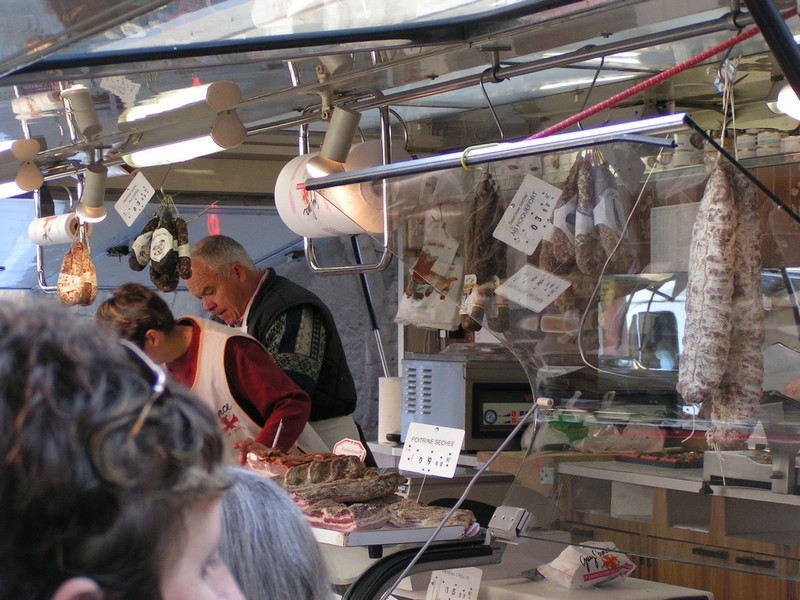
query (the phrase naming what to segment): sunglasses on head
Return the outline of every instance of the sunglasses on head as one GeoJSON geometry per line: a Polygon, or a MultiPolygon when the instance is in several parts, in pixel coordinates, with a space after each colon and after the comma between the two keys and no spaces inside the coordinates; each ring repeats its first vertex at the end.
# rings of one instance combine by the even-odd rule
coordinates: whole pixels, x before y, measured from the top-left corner
{"type": "Polygon", "coordinates": [[[121,339],[119,342],[146,372],[152,375],[150,396],[136,420],[128,435],[130,439],[135,438],[139,433],[145,422],[154,403],[168,393],[167,385],[167,375],[163,368],[152,360],[143,350],[129,340],[121,339]]]}

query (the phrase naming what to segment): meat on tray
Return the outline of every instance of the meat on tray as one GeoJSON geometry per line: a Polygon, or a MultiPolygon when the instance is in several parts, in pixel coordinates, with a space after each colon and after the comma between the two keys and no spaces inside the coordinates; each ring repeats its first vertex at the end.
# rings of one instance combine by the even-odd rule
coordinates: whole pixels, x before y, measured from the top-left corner
{"type": "Polygon", "coordinates": [[[356,456],[334,456],[330,459],[314,460],[291,467],[284,473],[275,477],[275,482],[284,487],[288,487],[308,484],[323,483],[336,480],[368,478],[375,477],[378,473],[377,469],[365,466],[356,456]]]}
{"type": "Polygon", "coordinates": [[[407,482],[407,478],[397,473],[384,473],[374,477],[356,480],[339,480],[316,484],[309,484],[286,488],[296,503],[302,508],[324,500],[335,500],[342,503],[362,502],[393,494],[399,486],[407,482]]]}
{"type": "Polygon", "coordinates": [[[367,530],[378,529],[389,523],[389,512],[386,505],[378,503],[356,503],[349,505],[333,501],[322,501],[307,507],[304,511],[305,517],[311,526],[343,532],[349,532],[357,530],[367,530]]]}
{"type": "MultiPolygon", "coordinates": [[[[451,508],[421,504],[409,499],[404,499],[388,506],[389,518],[389,523],[396,527],[436,527],[449,512],[451,508]]],[[[476,521],[474,515],[471,511],[464,509],[457,509],[447,522],[447,526],[463,526],[467,528],[476,521]]]]}
{"type": "Polygon", "coordinates": [[[327,461],[342,457],[329,453],[299,454],[289,454],[277,448],[256,448],[249,451],[247,455],[247,466],[258,473],[271,477],[283,474],[295,467],[314,462],[327,461]]]}

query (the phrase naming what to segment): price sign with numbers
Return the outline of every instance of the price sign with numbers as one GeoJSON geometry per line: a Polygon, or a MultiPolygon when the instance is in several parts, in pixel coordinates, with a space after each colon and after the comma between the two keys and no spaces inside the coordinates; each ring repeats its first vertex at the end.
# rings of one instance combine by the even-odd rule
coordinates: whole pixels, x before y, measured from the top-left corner
{"type": "Polygon", "coordinates": [[[398,466],[399,470],[450,478],[454,476],[464,436],[464,430],[412,422],[409,425],[404,446],[398,466]]]}
{"type": "Polygon", "coordinates": [[[549,227],[553,227],[550,220],[557,199],[561,192],[558,188],[542,180],[527,174],[493,233],[495,238],[528,255],[532,255],[549,227]]]}
{"type": "Polygon", "coordinates": [[[154,194],[155,190],[140,170],[115,204],[115,208],[126,224],[130,227],[136,219],[138,215],[142,212],[154,194]]]}
{"type": "Polygon", "coordinates": [[[481,569],[473,567],[466,568],[434,571],[426,593],[425,600],[477,600],[482,574],[481,569]]]}
{"type": "Polygon", "coordinates": [[[570,281],[528,264],[510,277],[496,289],[496,293],[535,312],[540,312],[571,286],[570,281]]]}

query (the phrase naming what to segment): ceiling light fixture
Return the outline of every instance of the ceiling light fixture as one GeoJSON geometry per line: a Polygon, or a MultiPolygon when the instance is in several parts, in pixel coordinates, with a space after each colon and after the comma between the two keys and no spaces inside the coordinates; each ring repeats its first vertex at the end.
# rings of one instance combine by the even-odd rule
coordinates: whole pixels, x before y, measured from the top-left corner
{"type": "Polygon", "coordinates": [[[241,100],[241,91],[236,83],[229,81],[220,81],[213,83],[164,93],[140,105],[126,110],[120,115],[118,126],[120,130],[132,134],[119,150],[122,160],[132,167],[140,168],[181,162],[236,147],[246,139],[247,131],[235,111],[235,107],[241,100]]]}
{"type": "Polygon", "coordinates": [[[83,175],[83,180],[79,203],[76,208],[76,213],[83,222],[92,223],[100,222],[105,219],[107,215],[107,211],[104,204],[108,171],[107,167],[99,163],[95,163],[88,166],[83,175]]]}
{"type": "Polygon", "coordinates": [[[31,192],[39,188],[44,182],[43,175],[34,161],[41,147],[38,141],[34,139],[23,139],[5,143],[6,149],[0,152],[0,198],[14,197],[26,192],[31,192]]]}
{"type": "Polygon", "coordinates": [[[136,106],[127,109],[120,114],[118,121],[119,129],[124,132],[140,132],[152,130],[156,128],[173,125],[198,118],[206,118],[211,115],[235,108],[242,99],[241,90],[235,82],[223,80],[208,84],[164,92],[136,106]]]}
{"type": "Polygon", "coordinates": [[[172,164],[189,160],[239,146],[246,139],[247,131],[235,111],[229,110],[208,117],[132,134],[119,150],[122,160],[127,164],[135,168],[172,164]]]}
{"type": "Polygon", "coordinates": [[[321,177],[344,171],[344,163],[347,159],[361,116],[359,112],[354,111],[341,107],[336,107],[333,111],[330,123],[318,155],[310,159],[306,167],[311,177],[321,177]]]}

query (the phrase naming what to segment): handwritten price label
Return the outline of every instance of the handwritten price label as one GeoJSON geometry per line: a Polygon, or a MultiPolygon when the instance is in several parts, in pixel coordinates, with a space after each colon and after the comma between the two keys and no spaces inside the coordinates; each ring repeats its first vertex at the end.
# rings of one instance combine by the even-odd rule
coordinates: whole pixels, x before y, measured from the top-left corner
{"type": "Polygon", "coordinates": [[[425,600],[477,600],[482,574],[481,569],[473,567],[466,568],[434,571],[426,593],[425,600]]]}
{"type": "Polygon", "coordinates": [[[404,446],[398,466],[399,470],[450,478],[454,476],[464,436],[464,430],[412,422],[409,425],[404,446]]]}
{"type": "Polygon", "coordinates": [[[495,238],[528,255],[532,255],[547,231],[552,225],[550,218],[561,190],[554,186],[531,175],[526,175],[493,233],[495,238]]]}
{"type": "Polygon", "coordinates": [[[495,290],[496,294],[503,296],[516,303],[538,313],[549,305],[571,285],[570,281],[556,276],[527,263],[523,268],[510,277],[495,290]]]}

